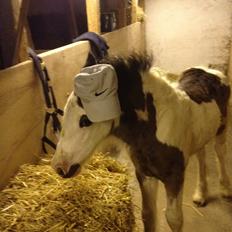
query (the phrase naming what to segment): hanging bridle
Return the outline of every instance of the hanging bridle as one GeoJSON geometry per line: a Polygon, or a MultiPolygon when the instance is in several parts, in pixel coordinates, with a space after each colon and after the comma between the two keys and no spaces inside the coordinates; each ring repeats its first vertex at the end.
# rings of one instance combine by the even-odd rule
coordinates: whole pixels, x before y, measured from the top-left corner
{"type": "Polygon", "coordinates": [[[45,143],[46,143],[56,150],[56,144],[52,141],[46,136],[47,131],[47,127],[50,117],[52,120],[52,125],[53,131],[58,137],[60,130],[61,132],[61,124],[59,120],[58,115],[63,115],[63,111],[57,107],[56,99],[54,93],[53,89],[49,82],[50,80],[47,69],[44,62],[41,57],[40,57],[30,48],[28,48],[28,52],[30,57],[32,58],[34,65],[39,77],[42,84],[43,92],[46,105],[46,110],[44,123],[43,136],[41,139],[42,141],[42,147],[44,152],[47,153],[47,151],[45,147],[45,143]]]}

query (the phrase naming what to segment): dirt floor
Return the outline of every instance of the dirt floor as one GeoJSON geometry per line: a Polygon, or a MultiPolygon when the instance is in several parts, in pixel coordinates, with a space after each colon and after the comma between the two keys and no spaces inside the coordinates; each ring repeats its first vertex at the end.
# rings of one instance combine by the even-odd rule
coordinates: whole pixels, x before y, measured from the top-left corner
{"type": "MultiPolygon", "coordinates": [[[[209,194],[210,199],[208,204],[204,207],[199,208],[194,205],[192,201],[192,194],[193,194],[196,182],[197,162],[196,158],[194,157],[191,158],[187,169],[185,181],[184,196],[183,203],[184,225],[183,232],[232,232],[232,201],[222,199],[219,194],[218,174],[217,169],[217,165],[214,152],[208,147],[207,162],[208,172],[209,194]]],[[[157,201],[157,232],[169,232],[171,231],[168,226],[165,218],[164,211],[165,206],[166,202],[164,189],[161,183],[159,186],[157,201]]],[[[231,178],[231,184],[232,182],[232,133],[229,133],[228,140],[227,169],[231,178]]]]}

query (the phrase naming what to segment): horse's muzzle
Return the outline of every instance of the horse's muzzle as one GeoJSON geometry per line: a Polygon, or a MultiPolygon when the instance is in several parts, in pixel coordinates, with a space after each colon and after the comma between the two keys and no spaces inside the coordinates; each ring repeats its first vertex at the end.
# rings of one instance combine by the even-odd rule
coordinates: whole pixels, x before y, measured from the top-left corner
{"type": "Polygon", "coordinates": [[[73,165],[72,165],[67,173],[64,172],[63,169],[59,167],[60,168],[56,168],[58,169],[56,170],[59,175],[64,178],[69,178],[73,177],[76,173],[80,171],[80,166],[81,168],[80,164],[75,164],[73,165]]]}

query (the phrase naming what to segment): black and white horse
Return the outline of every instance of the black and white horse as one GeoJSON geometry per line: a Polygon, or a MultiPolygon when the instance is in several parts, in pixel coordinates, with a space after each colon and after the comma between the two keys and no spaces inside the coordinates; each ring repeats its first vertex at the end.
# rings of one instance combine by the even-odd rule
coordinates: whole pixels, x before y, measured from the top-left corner
{"type": "Polygon", "coordinates": [[[199,176],[197,186],[193,198],[194,202],[201,206],[205,204],[207,199],[207,183],[205,169],[205,146],[212,138],[216,138],[215,147],[220,166],[220,185],[223,196],[230,196],[231,192],[229,180],[225,167],[223,156],[226,152],[226,126],[227,112],[230,90],[226,77],[220,71],[201,67],[196,67],[185,70],[179,77],[152,66],[152,58],[147,55],[132,54],[127,57],[110,57],[103,61],[113,66],[117,74],[118,82],[118,94],[122,112],[121,116],[112,120],[94,123],[89,122],[87,117],[82,116],[86,114],[79,98],[73,92],[69,97],[64,111],[63,128],[56,152],[52,161],[52,165],[57,172],[64,177],[70,177],[76,174],[84,163],[88,160],[96,146],[111,136],[117,141],[122,141],[128,145],[131,158],[135,166],[143,197],[145,231],[154,231],[154,223],[155,211],[153,201],[155,201],[152,191],[145,189],[143,182],[147,176],[156,178],[163,182],[166,190],[167,197],[166,218],[173,232],[182,231],[183,218],[182,211],[182,195],[184,179],[184,172],[190,156],[196,152],[199,163],[199,176]],[[87,120],[87,122],[80,123],[80,120],[87,120]]]}

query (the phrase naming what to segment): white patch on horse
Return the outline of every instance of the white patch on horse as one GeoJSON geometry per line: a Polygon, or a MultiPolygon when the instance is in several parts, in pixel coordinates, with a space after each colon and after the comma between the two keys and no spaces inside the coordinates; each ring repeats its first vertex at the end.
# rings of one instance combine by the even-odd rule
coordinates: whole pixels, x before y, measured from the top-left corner
{"type": "Polygon", "coordinates": [[[204,103],[198,104],[190,99],[184,91],[173,87],[173,83],[166,79],[165,75],[159,76],[155,76],[152,71],[158,72],[152,68],[149,74],[143,76],[143,82],[144,92],[152,93],[156,110],[157,132],[156,130],[157,139],[161,142],[171,146],[177,147],[187,155],[193,154],[205,144],[209,142],[210,139],[214,137],[221,123],[220,115],[220,111],[214,100],[209,103],[204,103]],[[186,138],[190,140],[186,145],[186,138]]]}
{"type": "Polygon", "coordinates": [[[136,113],[138,117],[138,120],[141,120],[148,121],[148,115],[146,110],[142,111],[144,110],[135,110],[136,113]]]}

